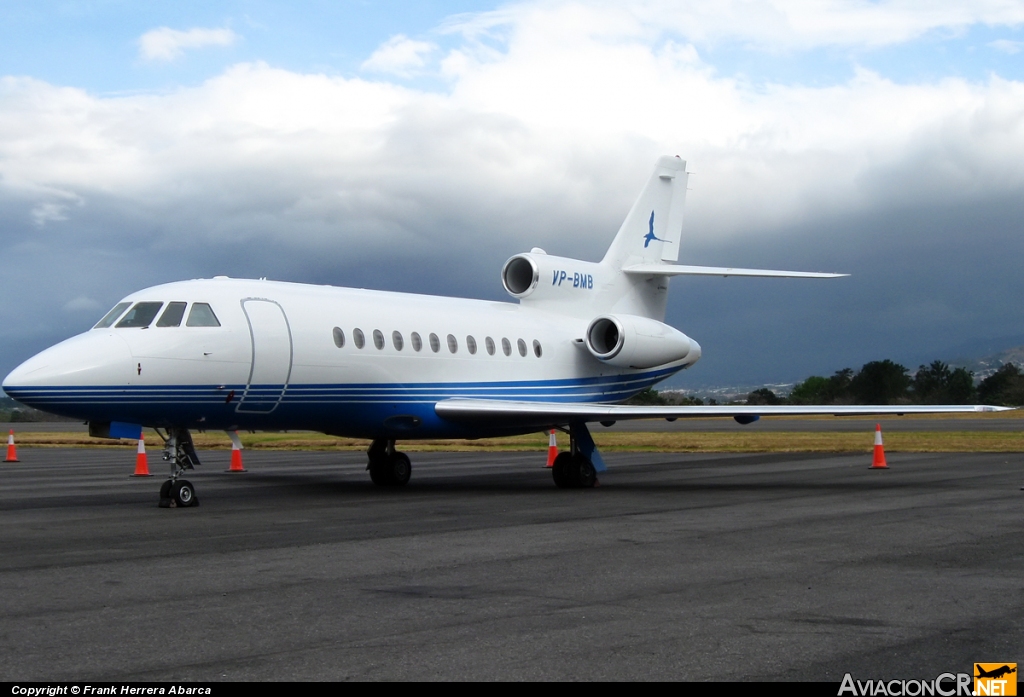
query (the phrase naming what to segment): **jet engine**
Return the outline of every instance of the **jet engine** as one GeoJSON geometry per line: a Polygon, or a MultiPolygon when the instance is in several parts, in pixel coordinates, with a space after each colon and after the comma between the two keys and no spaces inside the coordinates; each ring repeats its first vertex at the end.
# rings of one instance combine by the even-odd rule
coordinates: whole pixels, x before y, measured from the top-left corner
{"type": "Polygon", "coordinates": [[[589,302],[607,281],[607,268],[595,263],[547,254],[539,248],[534,248],[531,252],[515,255],[506,262],[501,273],[502,282],[507,292],[521,301],[533,302],[540,301],[565,301],[578,306],[582,302],[589,302]]]}
{"type": "Polygon", "coordinates": [[[670,326],[652,319],[633,315],[603,315],[594,319],[587,328],[585,339],[586,347],[594,357],[612,366],[635,368],[649,368],[664,365],[685,359],[695,350],[699,357],[699,346],[683,333],[670,326]]]}

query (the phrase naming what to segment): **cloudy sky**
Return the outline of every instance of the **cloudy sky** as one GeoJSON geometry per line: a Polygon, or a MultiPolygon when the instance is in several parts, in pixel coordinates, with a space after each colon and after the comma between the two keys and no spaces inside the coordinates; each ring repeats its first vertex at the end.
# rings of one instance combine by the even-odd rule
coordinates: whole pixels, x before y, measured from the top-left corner
{"type": "Polygon", "coordinates": [[[124,294],[155,283],[217,274],[502,299],[499,269],[507,257],[536,245],[556,254],[599,260],[659,155],[679,155],[689,162],[690,185],[680,262],[848,272],[851,278],[829,281],[692,278],[673,280],[668,321],[702,343],[705,358],[672,384],[682,386],[790,381],[885,357],[916,364],[1024,339],[1024,2],[796,0],[487,3],[470,0],[443,2],[214,1],[162,3],[0,0],[0,376],[43,347],[89,327],[124,294]]]}

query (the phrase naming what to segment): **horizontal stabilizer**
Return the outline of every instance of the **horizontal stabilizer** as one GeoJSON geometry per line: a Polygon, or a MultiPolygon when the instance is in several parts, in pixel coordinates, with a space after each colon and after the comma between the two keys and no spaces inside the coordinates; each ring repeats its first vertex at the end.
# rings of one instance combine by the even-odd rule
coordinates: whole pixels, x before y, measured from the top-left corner
{"type": "Polygon", "coordinates": [[[719,267],[684,265],[652,264],[638,264],[625,267],[623,271],[628,274],[637,275],[669,276],[690,275],[717,276],[777,277],[786,278],[836,278],[848,276],[850,274],[807,272],[719,267]]]}
{"type": "Polygon", "coordinates": [[[502,400],[450,399],[435,404],[435,412],[442,418],[462,422],[489,422],[544,427],[571,423],[664,418],[731,417],[826,415],[842,416],[865,415],[895,415],[941,413],[973,413],[1006,411],[1012,408],[981,405],[830,405],[720,405],[698,406],[642,406],[590,403],[527,402],[502,400]]]}

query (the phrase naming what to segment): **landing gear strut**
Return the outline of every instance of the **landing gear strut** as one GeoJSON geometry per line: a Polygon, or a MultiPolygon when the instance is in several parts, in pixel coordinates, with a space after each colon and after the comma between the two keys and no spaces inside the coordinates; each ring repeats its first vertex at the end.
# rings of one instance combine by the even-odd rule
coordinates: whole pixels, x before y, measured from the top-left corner
{"type": "Polygon", "coordinates": [[[557,488],[592,488],[598,484],[597,472],[591,460],[587,457],[579,446],[578,440],[574,432],[570,429],[570,450],[558,454],[552,466],[552,475],[557,488]]]}
{"type": "Polygon", "coordinates": [[[193,485],[189,481],[179,478],[182,474],[200,464],[190,433],[186,428],[169,429],[166,437],[156,431],[166,441],[162,459],[170,463],[170,478],[161,485],[159,506],[163,508],[190,507],[200,505],[193,485]]]}
{"type": "Polygon", "coordinates": [[[367,469],[374,484],[381,486],[404,486],[409,481],[411,474],[411,463],[407,455],[395,450],[395,440],[376,439],[372,443],[368,450],[368,462],[367,469]]]}

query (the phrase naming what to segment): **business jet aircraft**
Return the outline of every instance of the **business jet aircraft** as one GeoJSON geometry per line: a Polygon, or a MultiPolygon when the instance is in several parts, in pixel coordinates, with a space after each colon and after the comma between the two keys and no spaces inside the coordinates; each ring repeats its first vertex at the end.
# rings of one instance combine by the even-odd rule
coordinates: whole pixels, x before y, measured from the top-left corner
{"type": "Polygon", "coordinates": [[[748,424],[764,414],[838,414],[985,411],[993,407],[933,406],[628,406],[617,403],[695,363],[702,354],[698,343],[664,322],[669,277],[687,275],[835,278],[836,274],[677,265],[687,178],[683,159],[662,157],[600,263],[548,255],[541,248],[513,256],[504,265],[500,278],[517,304],[222,277],[158,285],[127,296],[90,330],[33,356],[4,379],[3,390],[24,404],[89,422],[91,436],[138,438],[142,427],[154,427],[164,440],[172,474],[161,490],[162,504],[194,505],[194,487],[180,476],[198,462],[189,429],[309,430],[373,440],[368,452],[370,478],[378,485],[405,485],[411,474],[410,458],[395,449],[397,439],[494,437],[557,428],[569,431],[571,447],[557,457],[552,476],[559,487],[591,487],[605,466],[586,424],[624,419],[729,416],[748,424]]]}

